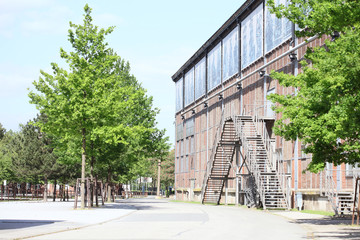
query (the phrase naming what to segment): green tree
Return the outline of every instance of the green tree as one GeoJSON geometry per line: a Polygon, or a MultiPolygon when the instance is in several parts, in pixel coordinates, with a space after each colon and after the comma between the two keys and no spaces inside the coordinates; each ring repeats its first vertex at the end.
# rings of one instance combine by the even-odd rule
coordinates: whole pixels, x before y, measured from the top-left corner
{"type": "Polygon", "coordinates": [[[267,3],[270,7],[270,11],[276,14],[278,18],[285,17],[294,23],[298,25],[301,30],[296,32],[297,36],[312,36],[325,34],[330,35],[337,31],[338,32],[348,32],[349,28],[356,27],[360,21],[360,2],[355,0],[294,0],[288,1],[287,7],[282,4],[276,5],[274,0],[268,0],[267,3]]]}
{"type": "MultiPolygon", "coordinates": [[[[32,122],[29,122],[25,125],[20,125],[20,132],[13,137],[11,147],[14,154],[12,156],[12,164],[14,173],[21,182],[39,183],[42,179],[45,186],[44,201],[47,201],[47,184],[49,179],[56,179],[64,168],[57,163],[57,158],[53,152],[53,148],[51,146],[51,140],[45,133],[41,131],[39,127],[35,126],[32,122]]],[[[39,117],[33,121],[35,122],[39,121],[39,117]]]]}
{"type": "Polygon", "coordinates": [[[12,152],[12,148],[11,144],[12,140],[13,139],[15,134],[11,131],[8,131],[0,140],[0,180],[6,180],[10,182],[15,180],[16,178],[14,173],[14,169],[12,163],[12,158],[16,153],[12,152]]]}
{"type": "MultiPolygon", "coordinates": [[[[348,0],[342,1],[328,1],[316,0],[312,1],[302,0],[293,0],[288,7],[282,6],[275,7],[274,11],[278,17],[286,17],[305,30],[298,32],[298,36],[311,36],[317,34],[332,34],[336,32],[340,33],[335,41],[326,41],[325,46],[312,49],[309,48],[305,57],[306,61],[301,62],[303,72],[295,76],[274,72],[270,76],[279,80],[280,84],[286,87],[294,86],[297,90],[295,95],[274,95],[270,98],[277,103],[276,112],[281,113],[281,117],[275,124],[275,133],[283,137],[287,140],[294,140],[298,138],[306,144],[305,153],[312,153],[312,161],[307,168],[311,171],[316,172],[324,168],[326,162],[330,162],[336,165],[343,163],[353,164],[360,161],[360,77],[360,35],[359,30],[360,24],[360,2],[348,0]]],[[[269,4],[274,6],[273,1],[269,4]]]]}
{"type": "Polygon", "coordinates": [[[172,149],[168,154],[165,159],[161,162],[161,182],[164,186],[166,190],[166,194],[168,198],[169,196],[169,187],[174,185],[175,179],[175,160],[174,162],[175,156],[175,149],[172,149]]]}
{"type": "Polygon", "coordinates": [[[6,130],[7,129],[3,128],[2,124],[0,122],[0,140],[5,136],[6,130]]]}
{"type": "MultiPolygon", "coordinates": [[[[70,22],[69,40],[75,52],[68,53],[60,48],[60,55],[69,64],[69,72],[61,68],[56,64],[52,62],[53,75],[41,71],[42,77],[33,83],[38,93],[30,92],[31,103],[36,104],[37,108],[48,117],[46,122],[41,123],[42,130],[56,137],[61,142],[66,144],[77,139],[81,144],[81,163],[82,167],[81,174],[81,207],[84,208],[85,170],[89,153],[95,160],[102,154],[98,152],[105,145],[121,145],[123,149],[133,145],[138,147],[136,153],[142,147],[138,144],[131,144],[141,142],[144,136],[148,136],[154,131],[155,119],[158,110],[152,108],[152,98],[147,96],[145,91],[130,72],[130,66],[111,49],[105,41],[105,37],[113,31],[114,27],[106,29],[100,29],[92,24],[91,9],[86,4],[83,25],[77,25],[70,22]]],[[[89,162],[93,168],[94,161],[89,162]]]]}

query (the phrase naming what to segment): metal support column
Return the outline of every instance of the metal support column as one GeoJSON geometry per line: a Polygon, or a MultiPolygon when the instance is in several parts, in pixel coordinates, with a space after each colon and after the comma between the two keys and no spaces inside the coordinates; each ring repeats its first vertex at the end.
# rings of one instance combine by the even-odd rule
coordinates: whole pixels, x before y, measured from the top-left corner
{"type": "Polygon", "coordinates": [[[239,156],[240,146],[236,146],[235,148],[236,160],[236,175],[235,182],[236,186],[235,199],[235,205],[238,206],[239,204],[239,167],[240,161],[239,156]]]}

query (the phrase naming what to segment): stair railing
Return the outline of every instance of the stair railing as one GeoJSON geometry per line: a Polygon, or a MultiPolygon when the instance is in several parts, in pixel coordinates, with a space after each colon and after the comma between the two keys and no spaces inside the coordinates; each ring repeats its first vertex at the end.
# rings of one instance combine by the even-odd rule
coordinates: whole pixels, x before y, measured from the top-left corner
{"type": "Polygon", "coordinates": [[[285,169],[283,165],[283,162],[275,157],[275,153],[273,147],[273,142],[268,133],[264,119],[264,118],[259,117],[259,113],[262,112],[258,110],[263,107],[264,114],[266,110],[265,105],[261,107],[258,107],[254,112],[255,115],[254,118],[255,125],[258,133],[262,138],[266,149],[267,155],[267,161],[269,165],[270,170],[274,172],[275,172],[281,188],[282,193],[283,191],[286,206],[289,210],[290,202],[288,197],[290,193],[290,187],[288,183],[288,177],[285,171],[285,169]]]}
{"type": "Polygon", "coordinates": [[[223,127],[224,119],[224,107],[222,110],[221,119],[219,124],[217,127],[217,128],[213,143],[210,158],[207,163],[204,177],[201,191],[201,195],[202,203],[204,200],[204,196],[207,186],[207,181],[211,172],[216,152],[217,144],[219,141],[221,136],[221,132],[223,127]]]}
{"type": "Polygon", "coordinates": [[[326,170],[325,179],[325,194],[328,198],[332,206],[336,216],[338,216],[338,207],[337,200],[338,198],[336,189],[331,170],[330,171],[326,170]]]}
{"type": "MultiPolygon", "coordinates": [[[[234,120],[235,120],[235,124],[236,132],[238,136],[241,140],[243,149],[244,149],[246,159],[251,172],[254,177],[258,190],[260,196],[261,202],[265,203],[265,189],[263,185],[261,180],[261,176],[259,166],[256,162],[256,152],[251,151],[253,150],[248,149],[249,143],[247,139],[247,137],[244,130],[245,125],[243,125],[240,117],[236,116],[234,120]]],[[[264,209],[266,209],[266,205],[264,204],[263,205],[264,209]]]]}

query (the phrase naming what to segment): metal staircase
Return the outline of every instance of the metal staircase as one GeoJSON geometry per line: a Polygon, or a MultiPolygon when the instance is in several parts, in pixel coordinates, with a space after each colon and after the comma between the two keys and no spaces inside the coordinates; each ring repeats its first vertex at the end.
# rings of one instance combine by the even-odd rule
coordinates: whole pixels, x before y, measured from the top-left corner
{"type": "Polygon", "coordinates": [[[235,152],[235,145],[237,141],[236,139],[235,128],[232,118],[228,118],[223,122],[222,120],[218,128],[214,143],[214,145],[210,160],[207,165],[206,173],[204,179],[202,190],[202,203],[212,203],[219,204],[224,186],[229,174],[233,157],[235,152]]]}
{"type": "Polygon", "coordinates": [[[224,184],[228,177],[235,151],[235,146],[240,143],[243,149],[243,154],[251,175],[252,183],[251,189],[243,189],[252,196],[250,201],[254,201],[254,194],[250,194],[255,187],[258,193],[260,201],[264,209],[289,209],[288,197],[290,189],[287,186],[287,180],[282,168],[282,164],[278,164],[274,159],[274,154],[272,153],[270,140],[265,127],[265,122],[256,121],[250,116],[235,116],[225,120],[221,120],[214,141],[213,150],[210,158],[208,162],[202,189],[202,203],[215,203],[219,205],[224,184]],[[261,132],[256,124],[264,125],[261,132]]]}
{"type": "Polygon", "coordinates": [[[335,216],[344,215],[348,215],[352,214],[352,209],[354,205],[354,202],[357,202],[358,198],[354,200],[355,197],[353,192],[341,192],[336,189],[336,184],[333,177],[332,172],[326,172],[325,177],[325,195],[328,199],[334,211],[335,215],[335,216]]]}
{"type": "Polygon", "coordinates": [[[265,122],[253,120],[255,119],[250,116],[236,116],[235,119],[236,131],[241,141],[248,166],[255,179],[255,181],[262,205],[264,209],[289,209],[288,198],[288,191],[286,177],[282,168],[282,164],[278,164],[275,162],[274,155],[271,148],[271,140],[268,135],[265,126],[265,122]]]}

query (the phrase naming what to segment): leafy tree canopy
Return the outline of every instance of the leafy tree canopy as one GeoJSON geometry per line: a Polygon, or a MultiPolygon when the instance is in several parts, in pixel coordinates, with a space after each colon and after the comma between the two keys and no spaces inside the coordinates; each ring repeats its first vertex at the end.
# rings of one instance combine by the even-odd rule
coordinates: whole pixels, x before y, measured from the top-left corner
{"type": "Polygon", "coordinates": [[[297,36],[312,36],[325,34],[332,35],[335,31],[340,32],[347,32],[349,27],[353,27],[360,23],[360,1],[354,0],[294,0],[288,1],[288,5],[284,6],[283,4],[277,5],[275,4],[275,0],[268,0],[267,3],[270,7],[270,12],[275,13],[278,18],[285,17],[294,23],[298,25],[300,29],[305,29],[305,31],[297,31],[297,36]]]}
{"type": "Polygon", "coordinates": [[[360,161],[360,59],[360,35],[359,31],[360,15],[360,2],[351,0],[333,1],[316,0],[312,1],[304,0],[293,0],[288,7],[282,6],[273,9],[279,17],[286,17],[305,29],[297,35],[331,34],[337,31],[341,34],[335,41],[327,40],[325,46],[309,49],[305,57],[306,61],[301,62],[303,72],[295,76],[274,72],[270,76],[279,80],[280,84],[286,87],[292,86],[297,89],[295,94],[285,95],[274,95],[270,97],[273,101],[279,103],[276,108],[276,112],[281,113],[281,118],[275,124],[275,133],[289,140],[301,139],[306,145],[305,152],[312,154],[312,161],[308,167],[310,171],[316,172],[324,168],[326,162],[330,162],[336,165],[343,163],[355,164],[360,161]]]}
{"type": "Polygon", "coordinates": [[[5,136],[6,130],[7,129],[3,128],[2,124],[0,122],[0,140],[5,136]]]}
{"type": "Polygon", "coordinates": [[[15,134],[11,131],[7,132],[6,132],[0,141],[0,181],[2,180],[6,180],[11,181],[16,180],[14,169],[12,163],[12,159],[16,154],[16,153],[12,151],[12,147],[11,143],[13,138],[15,134]]]}

